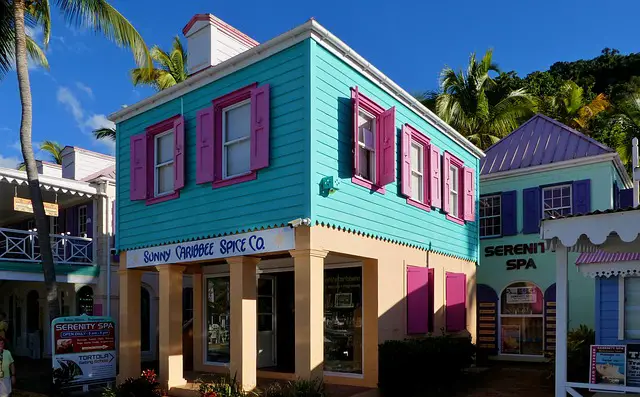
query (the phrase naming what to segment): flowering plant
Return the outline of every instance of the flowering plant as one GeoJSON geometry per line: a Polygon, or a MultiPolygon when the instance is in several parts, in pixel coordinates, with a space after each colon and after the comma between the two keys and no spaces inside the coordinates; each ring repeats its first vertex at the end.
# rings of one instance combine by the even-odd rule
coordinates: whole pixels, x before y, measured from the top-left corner
{"type": "MultiPolygon", "coordinates": [[[[147,369],[142,372],[141,377],[145,379],[151,384],[152,384],[156,383],[157,377],[157,375],[153,369],[147,369]]],[[[216,396],[211,396],[214,397],[216,396]]]]}
{"type": "Polygon", "coordinates": [[[205,393],[204,392],[203,397],[218,397],[218,394],[216,392],[210,391],[205,393]]]}

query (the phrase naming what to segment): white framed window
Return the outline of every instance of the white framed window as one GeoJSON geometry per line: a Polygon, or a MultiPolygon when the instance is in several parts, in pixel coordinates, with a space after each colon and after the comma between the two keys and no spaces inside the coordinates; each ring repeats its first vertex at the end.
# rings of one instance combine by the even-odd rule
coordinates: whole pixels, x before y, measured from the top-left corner
{"type": "Polygon", "coordinates": [[[480,218],[480,237],[496,237],[501,235],[501,195],[491,195],[491,196],[480,197],[479,220],[480,218]]]}
{"type": "Polygon", "coordinates": [[[459,212],[460,208],[459,204],[459,179],[460,169],[458,166],[451,164],[449,169],[450,177],[449,191],[450,215],[454,217],[459,218],[460,216],[459,212]]]}
{"type": "Polygon", "coordinates": [[[169,130],[154,136],[154,196],[157,197],[169,194],[174,192],[174,130],[169,130]]]}
{"type": "Polygon", "coordinates": [[[250,98],[227,107],[222,110],[222,140],[223,144],[222,157],[223,179],[231,178],[251,172],[251,163],[250,159],[251,149],[251,107],[250,98]]]}
{"type": "Polygon", "coordinates": [[[411,160],[411,197],[412,199],[421,203],[425,203],[424,168],[424,157],[425,149],[424,145],[414,140],[411,143],[411,154],[410,152],[411,160]]]}
{"type": "Polygon", "coordinates": [[[568,185],[563,185],[547,187],[543,188],[542,191],[543,219],[556,216],[568,215],[572,213],[572,187],[569,183],[568,185]]]}
{"type": "Polygon", "coordinates": [[[623,291],[620,293],[621,303],[620,313],[624,315],[621,318],[623,325],[621,328],[623,331],[620,339],[631,340],[636,340],[640,339],[640,277],[620,277],[620,281],[619,288],[623,291]]]}
{"type": "Polygon", "coordinates": [[[376,117],[361,108],[358,115],[358,139],[359,161],[357,175],[375,184],[376,182],[376,136],[377,132],[376,127],[376,117]]]}
{"type": "Polygon", "coordinates": [[[87,206],[85,205],[83,206],[78,207],[78,232],[80,236],[86,236],[87,234],[87,206]]]}

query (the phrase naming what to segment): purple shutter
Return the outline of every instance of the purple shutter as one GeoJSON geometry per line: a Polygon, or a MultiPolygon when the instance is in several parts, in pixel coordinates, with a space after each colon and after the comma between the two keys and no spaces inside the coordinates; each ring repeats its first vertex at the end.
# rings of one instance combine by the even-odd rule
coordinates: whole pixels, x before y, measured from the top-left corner
{"type": "Polygon", "coordinates": [[[464,167],[463,172],[463,184],[464,198],[463,207],[464,215],[463,220],[474,222],[476,219],[476,213],[475,206],[476,208],[475,191],[475,170],[472,168],[464,167]]]}
{"type": "Polygon", "coordinates": [[[517,234],[517,191],[508,191],[502,193],[501,198],[501,227],[503,236],[512,236],[517,234]]]}
{"type": "Polygon", "coordinates": [[[523,234],[530,234],[539,233],[540,221],[542,217],[541,212],[541,189],[537,186],[532,188],[523,189],[523,234]]]}
{"type": "Polygon", "coordinates": [[[251,95],[251,170],[254,171],[269,167],[270,125],[270,85],[266,84],[252,90],[251,95]]]}
{"type": "Polygon", "coordinates": [[[448,213],[450,209],[449,197],[450,197],[450,169],[451,159],[449,153],[445,152],[443,155],[443,168],[442,173],[443,177],[442,192],[442,208],[444,212],[448,213]]]}
{"type": "Polygon", "coordinates": [[[395,181],[396,177],[395,146],[396,129],[395,126],[395,118],[396,108],[392,107],[381,114],[377,118],[377,125],[381,126],[379,135],[379,148],[378,152],[379,168],[379,177],[378,181],[379,186],[384,186],[395,181]]]}
{"type": "Polygon", "coordinates": [[[87,234],[87,238],[93,238],[93,229],[95,220],[93,216],[93,202],[91,202],[86,205],[87,210],[86,211],[87,216],[86,220],[91,219],[91,223],[87,222],[86,227],[87,234]]]}
{"type": "Polygon", "coordinates": [[[431,206],[440,208],[442,205],[442,178],[440,157],[438,148],[431,143],[429,157],[430,155],[430,190],[431,206]]]}
{"type": "Polygon", "coordinates": [[[572,195],[573,200],[572,207],[572,214],[585,214],[591,211],[590,195],[591,197],[590,184],[590,179],[584,180],[574,181],[572,189],[573,190],[572,195]]]}
{"type": "Polygon", "coordinates": [[[185,184],[185,137],[184,128],[185,124],[184,117],[181,116],[174,121],[174,190],[177,191],[183,188],[185,184]]]}
{"type": "Polygon", "coordinates": [[[78,236],[78,225],[77,210],[77,206],[66,209],[65,214],[66,232],[70,233],[71,236],[78,236]]]}
{"type": "Polygon", "coordinates": [[[613,209],[619,209],[620,207],[620,190],[616,181],[614,181],[613,186],[613,209]]]}
{"type": "Polygon", "coordinates": [[[461,273],[450,273],[446,272],[446,279],[445,290],[446,296],[446,330],[449,332],[456,332],[464,330],[466,327],[466,275],[461,273]]]}
{"type": "Polygon", "coordinates": [[[428,283],[429,277],[428,272],[429,268],[407,266],[407,334],[420,334],[428,332],[428,317],[429,299],[428,283]]]}
{"type": "Polygon", "coordinates": [[[633,188],[628,188],[630,189],[621,189],[619,193],[620,197],[619,202],[620,208],[626,209],[627,208],[633,207],[633,188]]]}
{"type": "Polygon", "coordinates": [[[356,87],[352,89],[353,111],[353,149],[353,174],[354,176],[358,174],[359,153],[358,138],[359,134],[358,133],[359,128],[358,127],[359,119],[358,121],[359,109],[359,96],[358,87],[356,87]]]}
{"type": "Polygon", "coordinates": [[[402,126],[401,145],[401,193],[407,197],[411,197],[411,129],[406,125],[402,126]]]}
{"type": "Polygon", "coordinates": [[[130,137],[130,200],[145,200],[147,197],[147,166],[146,162],[147,146],[147,139],[146,134],[140,134],[130,137]]]}
{"type": "Polygon", "coordinates": [[[214,178],[214,115],[213,106],[197,111],[196,120],[196,183],[199,184],[213,182],[214,178]]]}

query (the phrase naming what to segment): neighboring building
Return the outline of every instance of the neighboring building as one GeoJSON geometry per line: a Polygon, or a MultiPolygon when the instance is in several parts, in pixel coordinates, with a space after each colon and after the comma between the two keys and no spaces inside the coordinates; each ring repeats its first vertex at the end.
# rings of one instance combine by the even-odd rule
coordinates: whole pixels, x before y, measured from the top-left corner
{"type": "MultiPolygon", "coordinates": [[[[480,265],[478,270],[479,334],[479,347],[508,359],[542,359],[544,352],[555,348],[555,256],[540,238],[540,223],[542,219],[560,215],[579,214],[631,205],[631,181],[615,151],[556,121],[542,115],[536,115],[506,137],[488,149],[485,158],[481,160],[480,190],[480,265]]],[[[594,329],[594,313],[590,306],[583,303],[594,301],[595,287],[594,281],[579,274],[576,266],[568,275],[570,284],[569,329],[576,328],[582,323],[594,329]]],[[[576,263],[579,255],[569,253],[570,263],[576,263]]]]}
{"type": "Polygon", "coordinates": [[[139,290],[142,271],[159,271],[159,370],[162,382],[170,387],[184,384],[181,318],[182,274],[193,274],[193,366],[196,371],[232,373],[246,387],[255,387],[256,376],[286,379],[322,377],[328,382],[374,387],[377,383],[379,342],[445,330],[453,335],[475,335],[475,272],[478,255],[478,225],[476,221],[477,173],[481,152],[314,20],[260,45],[252,39],[209,14],[196,15],[183,30],[188,41],[190,79],[121,110],[110,117],[117,125],[118,188],[116,245],[120,253],[120,325],[119,375],[123,378],[140,374],[139,346],[140,328],[139,290]]]}
{"type": "MultiPolygon", "coordinates": [[[[113,245],[113,211],[115,204],[115,161],[113,157],[75,147],[66,146],[62,152],[62,165],[38,161],[39,180],[45,202],[57,205],[58,215],[49,217],[51,240],[60,295],[61,315],[108,315],[107,292],[109,263],[113,260],[117,263],[111,267],[111,316],[118,317],[118,257],[111,254],[110,249],[113,245]]],[[[45,287],[33,214],[17,210],[14,200],[23,204],[22,209],[30,209],[30,195],[25,171],[0,168],[0,294],[0,310],[7,314],[10,327],[8,335],[12,352],[16,355],[40,358],[51,354],[51,340],[45,287]]],[[[145,319],[142,331],[142,359],[156,359],[157,319],[157,273],[146,273],[143,278],[141,302],[145,319]]],[[[190,280],[185,280],[185,288],[190,287],[190,280]]]]}

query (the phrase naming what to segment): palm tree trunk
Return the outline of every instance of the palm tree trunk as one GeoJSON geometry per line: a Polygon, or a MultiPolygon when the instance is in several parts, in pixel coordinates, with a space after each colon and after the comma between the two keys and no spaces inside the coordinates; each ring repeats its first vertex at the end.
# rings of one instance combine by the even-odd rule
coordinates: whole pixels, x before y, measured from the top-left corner
{"type": "Polygon", "coordinates": [[[37,230],[37,239],[39,244],[42,266],[47,294],[47,302],[49,314],[50,321],[60,316],[60,311],[56,278],[49,232],[49,222],[45,214],[41,189],[40,190],[37,168],[32,145],[32,101],[27,61],[25,22],[24,16],[25,0],[14,0],[15,36],[15,45],[16,67],[22,109],[20,133],[21,148],[26,168],[30,194],[34,212],[37,230]]]}

